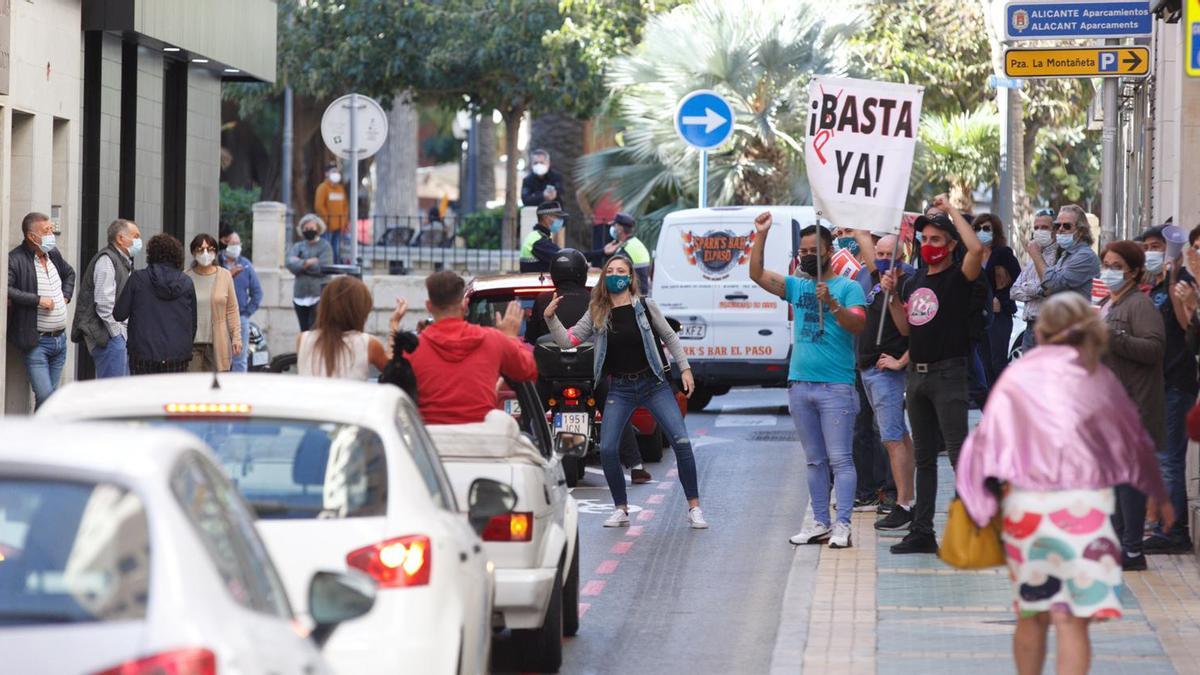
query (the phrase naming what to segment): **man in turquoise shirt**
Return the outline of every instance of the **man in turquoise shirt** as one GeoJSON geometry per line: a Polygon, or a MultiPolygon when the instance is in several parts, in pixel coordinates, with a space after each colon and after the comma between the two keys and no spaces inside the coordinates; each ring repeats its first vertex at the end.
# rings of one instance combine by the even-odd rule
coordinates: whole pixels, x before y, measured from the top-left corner
{"type": "Polygon", "coordinates": [[[765,290],[786,300],[793,308],[794,338],[789,371],[789,409],[806,453],[807,479],[815,519],[789,540],[794,544],[813,544],[828,540],[832,549],[850,547],[850,518],[855,496],[857,476],[852,456],[852,436],[859,405],[855,384],[856,368],[854,336],[865,328],[865,296],[859,283],[834,274],[831,269],[832,235],[824,226],[812,225],[800,231],[800,269],[804,276],[795,277],[764,270],[764,253],[772,219],[768,211],[755,218],[756,235],[751,252],[749,277],[765,290]],[[839,505],[837,523],[830,522],[830,466],[839,505]]]}

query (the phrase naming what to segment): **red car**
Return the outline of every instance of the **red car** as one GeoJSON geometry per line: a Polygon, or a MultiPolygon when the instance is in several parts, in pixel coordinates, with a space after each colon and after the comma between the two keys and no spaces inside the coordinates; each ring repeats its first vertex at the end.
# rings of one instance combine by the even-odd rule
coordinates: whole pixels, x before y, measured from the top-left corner
{"type": "MultiPolygon", "coordinates": [[[[467,287],[468,309],[467,321],[482,325],[491,325],[497,312],[502,313],[509,302],[516,300],[520,302],[528,319],[535,299],[543,293],[555,289],[549,274],[535,273],[510,273],[479,276],[472,280],[467,287]]],[[[645,462],[660,462],[667,440],[658,429],[657,423],[647,409],[639,408],[633,414],[632,423],[637,433],[638,446],[645,462]]],[[[591,271],[588,278],[588,286],[593,287],[599,278],[599,271],[591,271]]],[[[677,392],[676,397],[682,411],[686,413],[686,396],[677,392]]]]}

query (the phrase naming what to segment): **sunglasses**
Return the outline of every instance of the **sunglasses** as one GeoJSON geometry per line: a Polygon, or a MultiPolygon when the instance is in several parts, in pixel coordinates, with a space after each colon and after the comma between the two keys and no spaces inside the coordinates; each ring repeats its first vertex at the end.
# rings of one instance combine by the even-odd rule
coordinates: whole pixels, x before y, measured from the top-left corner
{"type": "Polygon", "coordinates": [[[202,245],[196,249],[195,253],[210,252],[216,252],[216,249],[210,246],[206,245],[202,245]]]}
{"type": "Polygon", "coordinates": [[[1055,230],[1065,233],[1073,232],[1076,227],[1074,223],[1064,222],[1055,222],[1053,225],[1055,230]]]}

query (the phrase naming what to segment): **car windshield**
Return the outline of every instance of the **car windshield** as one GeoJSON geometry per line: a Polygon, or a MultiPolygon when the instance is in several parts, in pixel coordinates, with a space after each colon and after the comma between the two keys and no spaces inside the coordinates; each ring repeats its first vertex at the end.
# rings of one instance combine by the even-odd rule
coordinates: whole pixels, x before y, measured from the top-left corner
{"type": "Polygon", "coordinates": [[[261,519],[344,518],[383,515],[386,511],[388,483],[384,442],[374,431],[355,425],[318,421],[260,418],[245,419],[154,418],[135,420],[157,426],[171,426],[185,429],[205,441],[215,452],[219,464],[261,519]]]}
{"type": "Polygon", "coordinates": [[[151,554],[146,513],[141,499],[135,493],[114,484],[13,478],[0,478],[0,626],[132,620],[145,619],[149,599],[151,554]]]}

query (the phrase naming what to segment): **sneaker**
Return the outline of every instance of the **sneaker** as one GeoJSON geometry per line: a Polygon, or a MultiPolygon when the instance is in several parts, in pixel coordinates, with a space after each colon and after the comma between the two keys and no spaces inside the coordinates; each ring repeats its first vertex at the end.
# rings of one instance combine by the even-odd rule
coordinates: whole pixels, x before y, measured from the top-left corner
{"type": "Polygon", "coordinates": [[[851,529],[849,525],[839,521],[834,526],[832,530],[832,534],[829,540],[829,547],[835,549],[847,548],[851,547],[851,529]]]}
{"type": "Polygon", "coordinates": [[[1162,554],[1184,554],[1193,552],[1193,546],[1189,537],[1185,536],[1179,539],[1172,538],[1159,534],[1152,534],[1143,541],[1143,553],[1147,555],[1162,554]]]}
{"type": "Polygon", "coordinates": [[[856,498],[854,502],[853,511],[858,512],[863,512],[875,510],[881,501],[877,495],[871,495],[867,497],[856,498]]]}
{"type": "Polygon", "coordinates": [[[803,528],[801,532],[789,538],[789,542],[795,545],[800,545],[821,543],[830,536],[831,530],[827,525],[816,523],[810,523],[803,528]]]}
{"type": "Polygon", "coordinates": [[[603,526],[607,528],[616,527],[628,527],[630,524],[630,520],[628,514],[625,510],[617,508],[603,523],[603,526]]]}
{"type": "Polygon", "coordinates": [[[652,479],[651,474],[646,470],[639,468],[631,469],[631,482],[634,484],[644,484],[649,483],[652,479]]]}
{"type": "Polygon", "coordinates": [[[895,531],[910,528],[913,518],[912,511],[898,506],[891,513],[874,523],[874,529],[882,531],[895,531]]]}
{"type": "Polygon", "coordinates": [[[1143,553],[1136,556],[1131,556],[1127,554],[1123,554],[1122,571],[1144,571],[1148,569],[1146,557],[1143,553]]]}
{"type": "Polygon", "coordinates": [[[935,554],[939,551],[936,539],[933,534],[913,531],[908,534],[898,543],[890,547],[891,554],[931,553],[935,554]]]}
{"type": "Polygon", "coordinates": [[[896,506],[896,500],[895,496],[885,495],[881,497],[879,504],[876,509],[876,513],[880,515],[886,515],[891,513],[896,506]]]}
{"type": "Polygon", "coordinates": [[[709,527],[707,522],[700,507],[692,507],[688,512],[688,518],[689,524],[692,529],[706,529],[709,527]]]}

